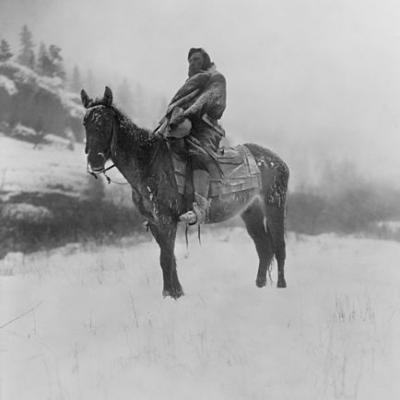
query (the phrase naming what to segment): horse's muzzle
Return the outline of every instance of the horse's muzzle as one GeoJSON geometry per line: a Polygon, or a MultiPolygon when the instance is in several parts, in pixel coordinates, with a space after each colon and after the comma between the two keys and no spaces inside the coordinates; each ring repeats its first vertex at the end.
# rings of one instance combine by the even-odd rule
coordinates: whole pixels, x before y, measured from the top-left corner
{"type": "Polygon", "coordinates": [[[106,161],[106,157],[104,153],[98,152],[100,153],[89,153],[88,158],[88,163],[92,171],[96,172],[100,172],[104,170],[106,161]]]}

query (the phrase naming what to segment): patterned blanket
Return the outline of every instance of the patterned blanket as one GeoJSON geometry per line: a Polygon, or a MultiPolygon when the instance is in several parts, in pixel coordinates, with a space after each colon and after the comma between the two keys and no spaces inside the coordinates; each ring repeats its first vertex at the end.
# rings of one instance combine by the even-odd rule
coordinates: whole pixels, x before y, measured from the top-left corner
{"type": "MultiPolygon", "coordinates": [[[[241,145],[234,148],[220,148],[217,158],[222,174],[217,176],[210,176],[210,185],[209,198],[214,198],[223,195],[261,187],[261,180],[260,171],[253,156],[245,146],[241,145]]],[[[185,194],[187,182],[186,164],[177,157],[173,157],[173,161],[176,181],[178,188],[179,194],[185,194]]]]}

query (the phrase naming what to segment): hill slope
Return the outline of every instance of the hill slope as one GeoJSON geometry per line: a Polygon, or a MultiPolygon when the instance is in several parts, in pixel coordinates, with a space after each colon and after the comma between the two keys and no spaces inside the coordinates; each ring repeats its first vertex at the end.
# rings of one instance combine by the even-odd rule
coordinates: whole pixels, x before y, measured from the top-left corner
{"type": "Polygon", "coordinates": [[[81,122],[84,111],[78,95],[64,90],[61,79],[56,77],[52,78],[39,75],[34,71],[15,62],[0,62],[0,121],[6,121],[13,128],[18,122],[29,127],[49,133],[64,136],[67,128],[71,130],[77,140],[83,141],[83,131],[81,122]]]}
{"type": "MultiPolygon", "coordinates": [[[[32,144],[0,135],[0,259],[9,251],[30,251],[62,245],[69,242],[97,238],[102,239],[113,235],[118,236],[132,233],[136,226],[140,226],[140,220],[130,199],[129,185],[112,185],[105,187],[104,179],[96,179],[87,173],[83,145],[77,144],[74,150],[68,150],[65,143],[59,142],[35,148],[32,144]]],[[[111,171],[110,175],[115,180],[123,182],[123,178],[115,171],[111,171]]]]}

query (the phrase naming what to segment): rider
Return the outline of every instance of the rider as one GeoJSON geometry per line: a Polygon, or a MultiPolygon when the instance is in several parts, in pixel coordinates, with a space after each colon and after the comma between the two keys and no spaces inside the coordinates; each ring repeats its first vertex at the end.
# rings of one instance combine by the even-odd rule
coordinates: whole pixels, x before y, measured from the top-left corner
{"type": "Polygon", "coordinates": [[[206,220],[209,204],[208,199],[210,169],[215,169],[215,158],[221,138],[226,134],[217,121],[221,118],[226,106],[226,82],[224,76],[217,71],[214,64],[205,50],[201,48],[190,48],[188,55],[188,78],[172,99],[168,107],[166,116],[167,136],[172,138],[172,149],[179,154],[179,150],[183,150],[190,158],[193,170],[194,200],[193,209],[180,216],[180,220],[186,223],[202,223],[206,220]],[[179,131],[179,127],[186,127],[188,135],[183,138],[179,131]]]}

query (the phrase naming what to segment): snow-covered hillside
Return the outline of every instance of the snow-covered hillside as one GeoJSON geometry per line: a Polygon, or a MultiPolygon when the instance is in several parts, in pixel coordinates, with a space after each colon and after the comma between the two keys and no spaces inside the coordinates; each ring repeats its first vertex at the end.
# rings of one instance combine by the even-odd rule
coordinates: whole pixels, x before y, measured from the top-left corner
{"type": "Polygon", "coordinates": [[[21,141],[10,138],[4,136],[0,136],[0,168],[1,178],[0,182],[3,196],[7,193],[8,195],[18,193],[22,191],[29,192],[35,191],[44,193],[65,188],[70,188],[72,193],[79,194],[79,189],[82,185],[85,174],[85,159],[83,149],[83,145],[76,146],[76,151],[71,151],[67,150],[66,145],[54,146],[42,146],[35,149],[31,143],[21,141]]]}
{"type": "Polygon", "coordinates": [[[40,75],[32,69],[12,61],[0,62],[0,120],[13,124],[21,123],[38,131],[43,131],[65,137],[65,132],[67,128],[72,135],[81,142],[83,130],[81,122],[84,114],[84,110],[78,93],[69,92],[65,87],[65,82],[59,77],[55,76],[51,77],[40,75]]]}
{"type": "Polygon", "coordinates": [[[83,144],[75,144],[74,149],[70,147],[68,141],[55,137],[50,137],[47,144],[36,145],[4,136],[0,134],[0,259],[10,251],[31,251],[58,246],[74,241],[91,239],[104,240],[108,238],[131,234],[133,230],[141,227],[141,221],[133,206],[129,187],[116,169],[110,171],[109,176],[121,185],[114,184],[107,185],[104,178],[96,179],[87,173],[83,144]]]}
{"type": "Polygon", "coordinates": [[[400,272],[398,266],[400,247],[398,243],[326,235],[314,237],[288,235],[287,289],[278,289],[273,285],[260,290],[254,285],[258,260],[253,245],[242,228],[229,231],[211,231],[204,235],[202,247],[197,243],[195,234],[191,237],[188,256],[182,238],[178,240],[177,255],[180,276],[186,295],[178,301],[161,298],[161,275],[156,244],[131,238],[118,247],[70,245],[57,250],[24,256],[18,253],[10,254],[0,264],[1,303],[0,328],[2,368],[2,399],[34,400],[39,399],[230,399],[291,399],[353,399],[368,400],[400,398],[400,272]]]}
{"type": "MultiPolygon", "coordinates": [[[[0,133],[0,200],[7,201],[10,197],[22,192],[57,193],[66,193],[72,196],[86,196],[88,181],[95,183],[95,179],[86,172],[86,158],[83,144],[75,144],[74,150],[68,149],[68,142],[61,139],[52,138],[52,143],[48,145],[41,145],[37,148],[31,143],[13,139],[5,136],[0,133]]],[[[105,192],[107,197],[131,202],[128,186],[112,185],[112,189],[105,192]]],[[[114,181],[123,182],[122,176],[115,169],[108,172],[114,181]]]]}

